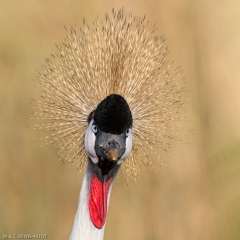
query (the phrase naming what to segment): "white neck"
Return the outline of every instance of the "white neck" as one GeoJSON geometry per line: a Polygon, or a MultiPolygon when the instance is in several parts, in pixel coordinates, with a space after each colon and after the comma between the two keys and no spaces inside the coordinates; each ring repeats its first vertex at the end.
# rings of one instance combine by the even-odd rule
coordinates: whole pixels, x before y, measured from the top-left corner
{"type": "MultiPolygon", "coordinates": [[[[89,189],[89,185],[90,179],[89,175],[88,170],[87,170],[84,177],[81,190],[79,199],[77,212],[75,218],[74,223],[71,234],[69,240],[103,240],[104,235],[105,223],[104,226],[100,229],[96,228],[93,224],[90,218],[88,203],[89,189]]],[[[108,198],[108,204],[109,202],[112,185],[112,182],[111,185],[109,189],[108,198]]]]}

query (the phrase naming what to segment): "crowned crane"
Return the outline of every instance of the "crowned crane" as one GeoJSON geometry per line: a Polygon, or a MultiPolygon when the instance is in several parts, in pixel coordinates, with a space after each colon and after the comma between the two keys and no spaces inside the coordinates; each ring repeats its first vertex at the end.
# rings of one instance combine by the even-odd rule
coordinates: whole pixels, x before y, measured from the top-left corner
{"type": "Polygon", "coordinates": [[[178,127],[173,124],[182,118],[181,110],[184,104],[185,82],[184,78],[179,78],[180,69],[172,70],[166,60],[168,49],[163,47],[165,38],[156,36],[156,26],[145,22],[145,17],[134,17],[122,8],[115,13],[114,9],[111,16],[106,14],[105,23],[96,19],[91,30],[84,19],[83,28],[78,30],[73,26],[67,33],[67,38],[58,46],[59,53],[48,58],[42,70],[38,72],[37,77],[42,100],[34,101],[35,111],[34,110],[35,119],[49,121],[34,126],[51,132],[45,139],[47,144],[55,146],[62,160],[68,160],[69,164],[73,164],[78,160],[78,168],[82,167],[87,159],[87,168],[83,181],[76,215],[70,238],[72,240],[98,240],[103,239],[109,200],[113,182],[122,164],[126,165],[126,176],[136,178],[142,166],[153,168],[151,154],[155,156],[154,160],[160,158],[156,152],[157,148],[166,151],[169,147],[169,139],[176,139],[178,127]]]}

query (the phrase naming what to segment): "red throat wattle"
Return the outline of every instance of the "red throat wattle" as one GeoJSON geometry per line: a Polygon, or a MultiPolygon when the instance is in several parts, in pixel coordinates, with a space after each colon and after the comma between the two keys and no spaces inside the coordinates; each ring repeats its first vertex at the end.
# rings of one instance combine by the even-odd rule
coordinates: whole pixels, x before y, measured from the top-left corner
{"type": "Polygon", "coordinates": [[[92,222],[97,228],[101,229],[105,223],[106,219],[107,211],[107,206],[108,192],[111,181],[111,179],[102,182],[98,179],[96,175],[94,175],[91,180],[90,187],[89,207],[90,217],[92,222]]]}

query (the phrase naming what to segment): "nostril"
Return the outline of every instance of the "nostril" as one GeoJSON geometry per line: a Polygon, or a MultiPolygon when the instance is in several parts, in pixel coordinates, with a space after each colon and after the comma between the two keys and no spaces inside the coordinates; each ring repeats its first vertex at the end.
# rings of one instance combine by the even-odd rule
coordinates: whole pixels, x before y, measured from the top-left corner
{"type": "MultiPolygon", "coordinates": [[[[107,152],[110,148],[119,149],[121,148],[121,145],[118,141],[114,140],[109,140],[105,141],[102,145],[101,143],[101,148],[106,150],[107,152]]],[[[102,149],[101,151],[103,151],[102,149]]]]}
{"type": "Polygon", "coordinates": [[[111,147],[115,148],[119,148],[120,146],[119,142],[118,142],[114,140],[111,140],[107,142],[106,145],[107,148],[111,147]]]}

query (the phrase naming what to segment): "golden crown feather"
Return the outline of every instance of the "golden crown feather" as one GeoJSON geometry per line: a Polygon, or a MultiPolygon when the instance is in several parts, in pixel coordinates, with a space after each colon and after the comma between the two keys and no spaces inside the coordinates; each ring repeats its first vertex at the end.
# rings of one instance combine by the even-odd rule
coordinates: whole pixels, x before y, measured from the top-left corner
{"type": "MultiPolygon", "coordinates": [[[[136,178],[142,167],[147,166],[152,168],[153,161],[150,155],[160,149],[166,152],[169,147],[169,140],[178,138],[178,132],[183,130],[178,128],[175,122],[184,120],[183,114],[185,102],[184,97],[186,90],[186,80],[180,76],[182,71],[179,67],[171,71],[171,65],[167,61],[168,48],[164,47],[165,38],[156,36],[156,26],[146,22],[145,17],[138,17],[126,12],[123,8],[117,11],[113,10],[110,16],[106,14],[104,22],[95,19],[91,29],[85,20],[83,20],[83,27],[78,29],[73,25],[67,32],[67,38],[58,46],[58,53],[50,56],[41,70],[37,75],[37,79],[41,100],[33,102],[34,118],[44,122],[34,125],[35,128],[51,131],[44,139],[46,143],[54,146],[63,161],[68,161],[70,165],[78,161],[77,168],[82,168],[87,158],[84,146],[84,135],[88,124],[87,117],[105,97],[113,93],[123,96],[129,104],[133,118],[133,148],[131,154],[124,162],[127,176],[136,178]]],[[[157,159],[162,158],[157,153],[157,159]]]]}

